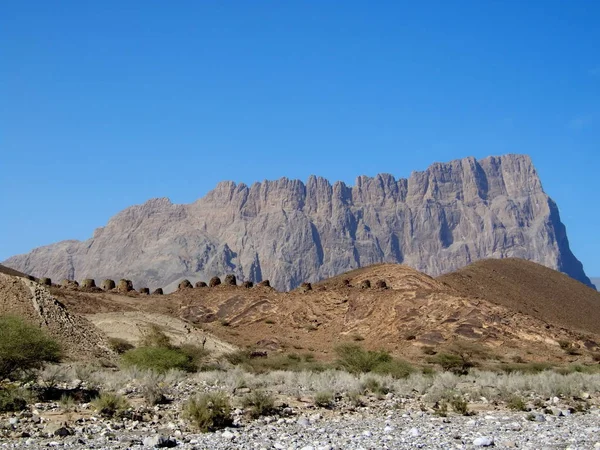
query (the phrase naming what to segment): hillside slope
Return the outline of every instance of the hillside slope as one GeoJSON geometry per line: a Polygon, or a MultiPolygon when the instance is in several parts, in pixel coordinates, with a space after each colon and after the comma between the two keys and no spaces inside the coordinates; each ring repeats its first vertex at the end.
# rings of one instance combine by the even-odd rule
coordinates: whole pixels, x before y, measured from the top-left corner
{"type": "MultiPolygon", "coordinates": [[[[180,290],[167,296],[88,292],[58,288],[52,289],[71,310],[86,314],[91,318],[96,314],[117,316],[119,311],[134,311],[172,316],[184,320],[196,329],[236,346],[288,352],[312,352],[324,359],[333,358],[336,345],[351,342],[373,349],[383,348],[409,359],[422,360],[424,347],[432,347],[439,351],[461,345],[477,346],[486,357],[546,361],[564,361],[569,358],[591,363],[591,352],[599,349],[600,332],[594,323],[597,313],[576,307],[591,300],[575,295],[573,313],[557,316],[551,327],[541,310],[545,307],[543,290],[531,297],[529,310],[483,298],[476,294],[462,293],[447,284],[445,279],[435,279],[406,266],[393,264],[379,264],[365,268],[357,269],[314,285],[309,289],[304,286],[290,292],[279,292],[267,287],[218,286],[180,290]],[[562,340],[570,342],[582,350],[580,356],[568,356],[559,344],[562,340]]],[[[599,294],[557,272],[543,268],[546,272],[546,281],[552,285],[573,281],[588,293],[599,294]]],[[[517,290],[513,298],[516,305],[524,304],[533,291],[517,290]]],[[[507,283],[520,283],[520,279],[506,271],[507,283]]],[[[544,288],[533,285],[532,290],[544,288]]],[[[565,298],[565,308],[570,300],[565,298]]]]}
{"type": "Polygon", "coordinates": [[[434,164],[424,172],[415,172],[407,179],[396,179],[390,174],[358,177],[352,188],[340,181],[333,184],[322,178],[311,176],[305,184],[298,180],[283,179],[247,185],[223,181],[203,198],[189,205],[174,205],[167,199],[155,199],[120,212],[86,242],[66,241],[36,249],[29,254],[12,257],[4,264],[35,276],[47,276],[57,280],[91,278],[130,278],[136,286],[164,287],[182,278],[205,279],[224,273],[234,273],[239,279],[257,281],[268,279],[280,290],[292,289],[305,281],[316,282],[352,269],[382,262],[402,263],[433,276],[452,271],[483,258],[517,257],[531,260],[561,271],[586,284],[590,283],[581,264],[572,253],[556,205],[544,192],[538,175],[529,157],[522,155],[507,155],[479,160],[472,158],[434,164]]]}
{"type": "Polygon", "coordinates": [[[552,325],[585,332],[600,334],[600,292],[582,284],[565,275],[531,262],[517,259],[479,261],[453,273],[441,276],[437,280],[451,287],[460,295],[481,299],[542,319],[552,325]]]}

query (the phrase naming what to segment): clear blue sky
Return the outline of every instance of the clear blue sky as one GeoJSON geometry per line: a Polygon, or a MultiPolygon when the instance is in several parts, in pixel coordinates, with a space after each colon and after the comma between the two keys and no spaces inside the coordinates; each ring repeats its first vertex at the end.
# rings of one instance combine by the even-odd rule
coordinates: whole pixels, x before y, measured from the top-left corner
{"type": "Polygon", "coordinates": [[[437,161],[511,153],[530,153],[540,173],[546,190],[558,203],[576,256],[583,261],[588,275],[600,275],[599,205],[600,167],[600,1],[557,1],[341,1],[45,1],[1,1],[0,7],[0,259],[63,239],[85,239],[122,208],[164,195],[179,203],[194,201],[223,179],[246,182],[283,177],[306,179],[311,173],[353,184],[356,175],[388,172],[402,178],[437,161]]]}

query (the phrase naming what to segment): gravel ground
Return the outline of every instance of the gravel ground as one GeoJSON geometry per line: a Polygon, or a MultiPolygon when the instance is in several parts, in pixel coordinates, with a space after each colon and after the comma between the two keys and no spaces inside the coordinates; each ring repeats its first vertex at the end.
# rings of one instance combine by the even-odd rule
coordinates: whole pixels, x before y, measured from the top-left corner
{"type": "Polygon", "coordinates": [[[12,430],[11,436],[0,440],[0,448],[79,448],[84,449],[174,447],[184,449],[369,449],[468,449],[485,447],[543,449],[585,449],[600,448],[600,409],[594,408],[587,412],[558,416],[550,414],[503,411],[482,412],[472,417],[453,415],[441,417],[420,410],[367,408],[352,412],[304,412],[296,414],[292,409],[286,417],[277,416],[267,417],[213,433],[199,434],[188,431],[183,423],[156,421],[146,423],[133,420],[115,421],[92,417],[78,419],[73,426],[64,429],[35,421],[35,416],[3,419],[3,428],[12,430]],[[23,432],[38,436],[28,438],[23,432]],[[35,428],[44,431],[35,434],[35,428]]]}

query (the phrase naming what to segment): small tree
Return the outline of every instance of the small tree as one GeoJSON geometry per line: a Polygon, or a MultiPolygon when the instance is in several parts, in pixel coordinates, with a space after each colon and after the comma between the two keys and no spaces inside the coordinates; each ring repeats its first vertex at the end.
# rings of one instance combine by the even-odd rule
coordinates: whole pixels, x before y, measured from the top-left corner
{"type": "Polygon", "coordinates": [[[61,350],[59,344],[38,327],[29,324],[17,316],[0,316],[0,380],[7,378],[14,379],[25,373],[42,368],[46,362],[59,362],[61,355],[61,350]]]}

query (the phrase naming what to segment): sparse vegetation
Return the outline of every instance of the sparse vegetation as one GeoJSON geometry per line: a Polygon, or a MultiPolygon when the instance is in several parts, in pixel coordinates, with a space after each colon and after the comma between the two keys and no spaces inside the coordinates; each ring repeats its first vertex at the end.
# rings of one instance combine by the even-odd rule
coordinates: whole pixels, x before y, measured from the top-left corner
{"type": "Polygon", "coordinates": [[[134,366],[143,369],[147,369],[156,371],[163,374],[169,370],[177,369],[187,372],[195,372],[198,368],[191,357],[180,349],[175,348],[153,347],[139,347],[128,351],[122,355],[122,362],[125,367],[134,366]]]}
{"type": "Polygon", "coordinates": [[[29,395],[27,391],[13,386],[8,387],[0,390],[0,413],[7,412],[15,412],[24,410],[27,407],[29,395]]]}
{"type": "Polygon", "coordinates": [[[257,418],[261,416],[270,415],[275,412],[275,406],[274,408],[275,401],[272,395],[262,390],[255,390],[243,399],[243,407],[249,409],[250,417],[257,418]]]}
{"type": "Polygon", "coordinates": [[[109,347],[118,354],[122,354],[136,347],[126,340],[121,338],[113,338],[108,339],[109,347]]]}
{"type": "Polygon", "coordinates": [[[336,348],[336,352],[338,356],[338,365],[345,370],[351,373],[367,373],[372,372],[384,375],[390,375],[396,378],[404,378],[410,374],[413,370],[412,366],[406,362],[392,357],[388,352],[382,351],[367,351],[355,344],[344,344],[336,348]]]}
{"type": "Polygon", "coordinates": [[[222,392],[214,392],[190,398],[183,408],[183,416],[198,429],[203,432],[214,431],[229,426],[233,423],[231,416],[231,406],[228,397],[222,392]]]}
{"type": "Polygon", "coordinates": [[[27,323],[23,319],[12,316],[0,316],[0,360],[0,379],[15,379],[41,368],[48,362],[58,362],[61,357],[61,350],[59,344],[53,339],[47,336],[43,330],[27,323]]]}
{"type": "Polygon", "coordinates": [[[444,371],[448,371],[458,375],[466,375],[473,366],[473,363],[464,355],[460,355],[444,353],[440,353],[426,359],[428,362],[439,365],[444,371]]]}
{"type": "Polygon", "coordinates": [[[453,410],[457,413],[464,416],[469,416],[473,414],[468,408],[468,403],[461,394],[455,394],[450,400],[450,404],[453,410]]]}
{"type": "Polygon", "coordinates": [[[333,394],[329,391],[318,391],[314,396],[314,402],[316,406],[326,408],[330,408],[333,404],[333,394]]]}
{"type": "Polygon", "coordinates": [[[509,409],[517,411],[526,411],[527,407],[525,402],[522,397],[517,395],[514,395],[510,397],[510,398],[506,403],[506,405],[509,409]]]}
{"type": "Polygon", "coordinates": [[[111,418],[114,417],[121,417],[130,406],[126,398],[121,395],[111,392],[105,392],[92,402],[93,406],[100,415],[111,418]]]}

